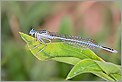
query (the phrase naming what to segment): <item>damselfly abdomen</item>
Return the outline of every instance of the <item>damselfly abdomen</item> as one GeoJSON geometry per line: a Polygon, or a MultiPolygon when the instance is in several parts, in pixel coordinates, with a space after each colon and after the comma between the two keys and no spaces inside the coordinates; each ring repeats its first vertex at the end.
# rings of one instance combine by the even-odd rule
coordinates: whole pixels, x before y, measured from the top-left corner
{"type": "Polygon", "coordinates": [[[52,32],[50,32],[46,30],[37,31],[33,29],[31,29],[29,33],[30,35],[36,38],[36,39],[42,43],[46,44],[45,45],[39,52],[40,52],[45,49],[45,48],[47,45],[45,41],[44,40],[44,39],[49,41],[50,42],[52,41],[50,40],[57,39],[55,40],[60,40],[64,42],[71,43],[69,44],[74,44],[79,46],[92,49],[97,48],[99,48],[113,53],[117,53],[117,51],[113,49],[103,46],[97,44],[94,40],[87,38],[83,38],[76,36],[70,36],[62,35],[52,32]]]}

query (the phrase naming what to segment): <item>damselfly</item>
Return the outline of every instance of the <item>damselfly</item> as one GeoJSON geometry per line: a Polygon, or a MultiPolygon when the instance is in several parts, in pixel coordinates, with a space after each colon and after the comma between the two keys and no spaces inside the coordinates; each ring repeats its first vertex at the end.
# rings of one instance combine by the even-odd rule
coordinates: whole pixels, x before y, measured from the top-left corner
{"type": "Polygon", "coordinates": [[[93,40],[88,38],[84,38],[76,36],[68,36],[62,35],[52,32],[50,32],[46,30],[37,31],[33,29],[31,29],[29,33],[30,35],[34,37],[39,41],[42,43],[44,43],[45,46],[38,52],[40,52],[45,49],[47,45],[45,41],[44,40],[44,39],[49,41],[51,44],[51,40],[56,39],[56,40],[60,40],[64,42],[71,43],[69,44],[74,44],[79,46],[92,49],[97,48],[99,48],[113,53],[117,53],[117,51],[108,47],[103,46],[99,45],[93,40]]]}

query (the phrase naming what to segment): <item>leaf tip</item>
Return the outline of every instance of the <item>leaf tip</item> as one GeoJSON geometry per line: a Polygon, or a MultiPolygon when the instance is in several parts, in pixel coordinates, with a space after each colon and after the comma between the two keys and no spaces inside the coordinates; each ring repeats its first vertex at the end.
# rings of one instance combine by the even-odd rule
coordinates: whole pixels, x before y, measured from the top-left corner
{"type": "Polygon", "coordinates": [[[71,77],[68,76],[65,80],[67,80],[71,78],[71,77]]]}
{"type": "Polygon", "coordinates": [[[18,33],[21,35],[24,33],[20,32],[18,33]]]}

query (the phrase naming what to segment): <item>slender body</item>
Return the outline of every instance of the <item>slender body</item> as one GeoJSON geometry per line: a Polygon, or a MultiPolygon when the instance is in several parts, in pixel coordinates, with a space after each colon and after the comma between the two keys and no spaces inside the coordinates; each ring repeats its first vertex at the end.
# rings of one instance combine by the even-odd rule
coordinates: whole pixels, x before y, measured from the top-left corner
{"type": "Polygon", "coordinates": [[[94,40],[87,38],[83,38],[75,36],[67,36],[61,35],[51,32],[45,31],[47,30],[42,30],[39,32],[33,29],[32,29],[29,34],[36,38],[38,40],[42,43],[42,41],[45,45],[45,46],[41,51],[40,49],[40,53],[46,46],[46,43],[42,40],[44,39],[48,40],[50,43],[52,39],[56,39],[61,40],[65,42],[66,42],[77,45],[83,47],[90,48],[94,49],[92,48],[100,48],[107,51],[114,53],[117,53],[117,51],[113,49],[103,46],[98,45],[94,40]]]}

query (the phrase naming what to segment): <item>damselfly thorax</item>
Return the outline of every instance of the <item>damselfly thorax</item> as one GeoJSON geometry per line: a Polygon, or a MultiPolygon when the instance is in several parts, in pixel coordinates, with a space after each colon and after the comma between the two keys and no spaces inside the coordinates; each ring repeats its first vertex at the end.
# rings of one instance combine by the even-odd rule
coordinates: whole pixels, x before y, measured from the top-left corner
{"type": "Polygon", "coordinates": [[[55,39],[56,40],[60,40],[67,43],[72,44],[73,44],[83,47],[92,49],[97,48],[99,48],[113,53],[117,53],[117,51],[113,49],[103,46],[99,45],[95,42],[95,40],[88,38],[84,38],[76,36],[69,36],[58,34],[59,33],[50,32],[46,30],[37,31],[33,29],[31,30],[30,30],[29,34],[34,37],[39,41],[41,42],[39,43],[43,43],[46,45],[38,52],[40,52],[45,49],[45,48],[47,45],[45,41],[44,40],[44,39],[49,41],[51,44],[51,41],[55,39]]]}

